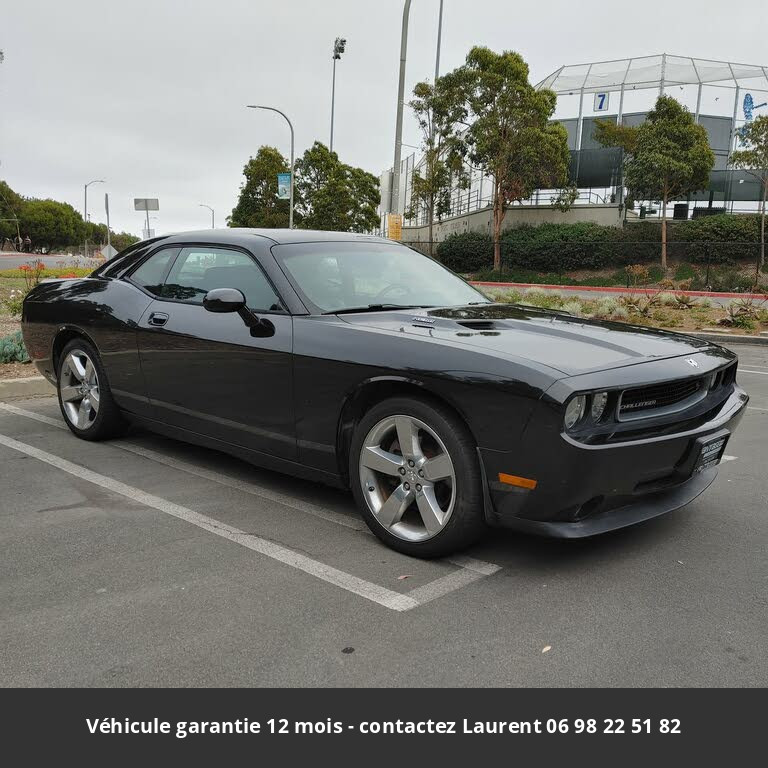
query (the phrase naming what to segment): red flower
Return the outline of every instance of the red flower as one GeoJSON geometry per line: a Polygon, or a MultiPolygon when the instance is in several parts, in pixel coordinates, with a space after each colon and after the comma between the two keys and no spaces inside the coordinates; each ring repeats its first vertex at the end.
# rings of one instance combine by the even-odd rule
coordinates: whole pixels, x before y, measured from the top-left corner
{"type": "Polygon", "coordinates": [[[20,265],[18,268],[23,271],[30,271],[31,269],[31,267],[29,265],[25,264],[24,265],[20,265]]]}

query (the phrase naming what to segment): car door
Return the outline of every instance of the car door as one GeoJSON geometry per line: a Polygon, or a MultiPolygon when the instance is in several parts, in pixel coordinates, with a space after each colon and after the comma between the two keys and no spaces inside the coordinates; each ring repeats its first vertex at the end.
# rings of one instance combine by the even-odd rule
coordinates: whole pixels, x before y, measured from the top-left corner
{"type": "Polygon", "coordinates": [[[146,310],[139,324],[139,354],[149,396],[157,419],[167,424],[281,458],[296,459],[296,444],[292,395],[292,320],[279,296],[252,254],[229,246],[189,245],[182,247],[168,272],[159,295],[146,310]],[[248,309],[272,331],[270,335],[255,336],[238,313],[212,313],[203,308],[203,297],[213,288],[238,288],[245,296],[248,309]]]}

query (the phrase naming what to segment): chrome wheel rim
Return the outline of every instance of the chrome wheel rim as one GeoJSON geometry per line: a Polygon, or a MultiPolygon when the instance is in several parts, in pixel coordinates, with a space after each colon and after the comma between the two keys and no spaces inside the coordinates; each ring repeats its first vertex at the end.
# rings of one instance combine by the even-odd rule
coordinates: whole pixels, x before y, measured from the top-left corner
{"type": "Polygon", "coordinates": [[[69,422],[78,429],[84,430],[89,428],[95,420],[98,414],[100,402],[99,382],[95,367],[89,356],[83,351],[76,349],[69,353],[62,364],[59,379],[59,390],[64,413],[69,422]]]}
{"type": "Polygon", "coordinates": [[[418,542],[433,538],[445,528],[454,509],[456,497],[456,477],[452,460],[442,440],[427,424],[413,417],[405,415],[392,415],[381,420],[369,431],[362,445],[359,460],[359,480],[368,507],[380,525],[393,535],[404,540],[418,542]]]}

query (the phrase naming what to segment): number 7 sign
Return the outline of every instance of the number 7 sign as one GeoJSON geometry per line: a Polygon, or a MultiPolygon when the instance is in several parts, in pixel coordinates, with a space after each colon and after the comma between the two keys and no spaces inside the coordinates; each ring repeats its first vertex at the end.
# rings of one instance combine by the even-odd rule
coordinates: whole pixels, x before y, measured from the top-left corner
{"type": "Polygon", "coordinates": [[[609,107],[609,92],[603,92],[601,93],[595,93],[594,98],[594,111],[597,112],[607,111],[609,107]]]}

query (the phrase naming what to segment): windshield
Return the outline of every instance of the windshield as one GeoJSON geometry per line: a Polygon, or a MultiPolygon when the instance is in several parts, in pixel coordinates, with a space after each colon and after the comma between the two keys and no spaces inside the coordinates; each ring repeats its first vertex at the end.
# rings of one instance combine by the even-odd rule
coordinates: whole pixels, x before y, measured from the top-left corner
{"type": "Polygon", "coordinates": [[[313,311],[330,313],[340,311],[380,306],[384,308],[442,306],[458,306],[488,302],[487,298],[460,278],[433,260],[415,251],[395,243],[365,242],[324,242],[274,246],[272,250],[302,297],[313,311]]]}

